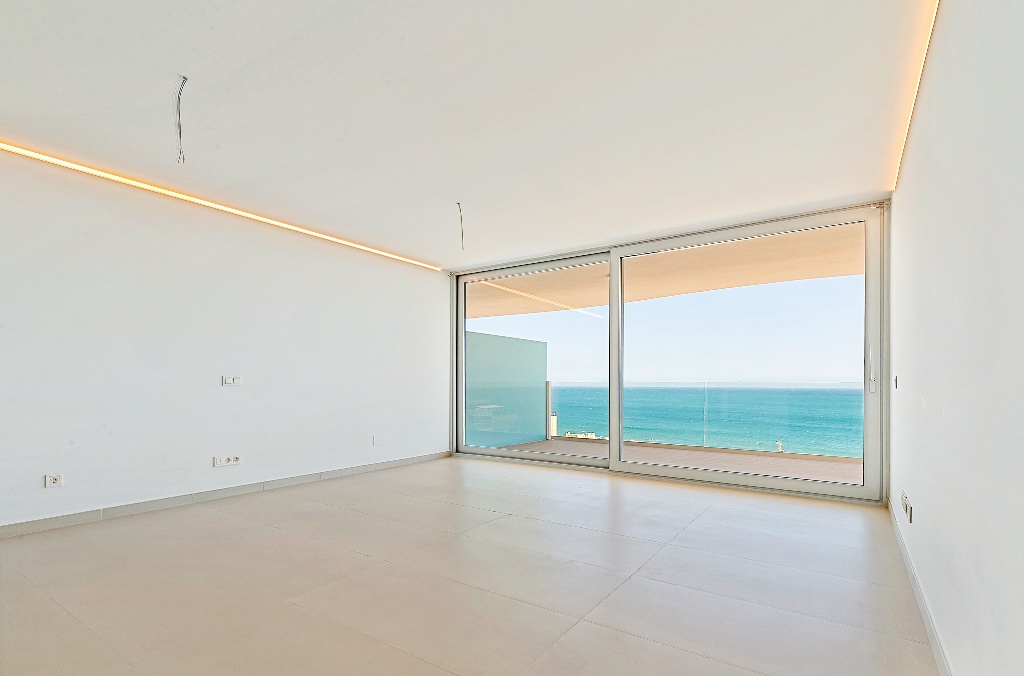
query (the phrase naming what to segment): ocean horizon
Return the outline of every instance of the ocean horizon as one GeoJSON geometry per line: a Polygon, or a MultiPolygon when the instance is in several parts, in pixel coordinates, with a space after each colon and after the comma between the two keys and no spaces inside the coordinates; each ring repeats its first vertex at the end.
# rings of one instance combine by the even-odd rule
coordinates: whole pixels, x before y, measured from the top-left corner
{"type": "MultiPolygon", "coordinates": [[[[863,458],[863,386],[859,383],[693,383],[679,384],[657,383],[629,383],[624,386],[624,440],[750,450],[777,451],[780,443],[784,452],[863,458]]],[[[552,383],[552,411],[557,414],[558,436],[573,433],[592,433],[599,437],[608,438],[608,388],[602,384],[552,383]]]]}

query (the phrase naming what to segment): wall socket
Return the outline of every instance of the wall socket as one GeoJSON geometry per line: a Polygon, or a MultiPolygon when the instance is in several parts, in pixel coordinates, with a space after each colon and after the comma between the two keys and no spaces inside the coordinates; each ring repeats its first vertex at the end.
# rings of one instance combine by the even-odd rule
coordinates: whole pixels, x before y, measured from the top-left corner
{"type": "Polygon", "coordinates": [[[218,467],[241,464],[241,456],[214,456],[213,461],[213,466],[218,467]]]}
{"type": "Polygon", "coordinates": [[[386,439],[385,435],[373,435],[372,440],[372,445],[376,447],[377,446],[386,446],[386,439]]]}
{"type": "Polygon", "coordinates": [[[901,492],[901,502],[903,509],[906,514],[908,519],[908,523],[912,523],[913,519],[913,510],[912,505],[904,492],[901,492]]]}
{"type": "Polygon", "coordinates": [[[61,474],[55,474],[53,475],[45,475],[44,480],[44,487],[48,488],[55,487],[63,487],[63,479],[61,474]]]}
{"type": "Polygon", "coordinates": [[[222,386],[226,386],[241,387],[242,381],[241,377],[237,376],[222,376],[222,386]]]}

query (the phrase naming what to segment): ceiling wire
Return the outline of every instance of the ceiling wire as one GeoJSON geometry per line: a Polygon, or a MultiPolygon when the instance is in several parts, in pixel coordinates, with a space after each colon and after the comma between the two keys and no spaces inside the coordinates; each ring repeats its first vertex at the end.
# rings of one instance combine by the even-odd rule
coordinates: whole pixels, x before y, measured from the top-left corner
{"type": "Polygon", "coordinates": [[[185,158],[183,150],[182,137],[181,112],[181,98],[183,90],[188,79],[185,75],[180,75],[180,82],[177,93],[175,110],[176,116],[176,124],[178,143],[178,152],[177,163],[185,163],[185,158]]]}
{"type": "Polygon", "coordinates": [[[461,205],[458,201],[457,204],[459,211],[460,223],[461,245],[461,250],[465,251],[465,235],[461,205]]]}

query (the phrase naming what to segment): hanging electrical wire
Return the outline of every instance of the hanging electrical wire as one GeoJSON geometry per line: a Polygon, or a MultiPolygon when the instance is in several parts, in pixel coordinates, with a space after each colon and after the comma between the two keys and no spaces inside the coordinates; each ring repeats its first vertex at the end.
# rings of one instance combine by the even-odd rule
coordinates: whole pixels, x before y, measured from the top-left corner
{"type": "Polygon", "coordinates": [[[461,250],[465,250],[465,235],[461,205],[458,201],[457,206],[459,211],[460,223],[461,246],[461,250]]]}
{"type": "Polygon", "coordinates": [[[177,163],[184,163],[185,159],[183,150],[182,137],[181,110],[181,99],[182,93],[188,78],[182,75],[180,78],[180,82],[177,93],[175,110],[176,118],[176,124],[178,143],[178,152],[177,163]]]}

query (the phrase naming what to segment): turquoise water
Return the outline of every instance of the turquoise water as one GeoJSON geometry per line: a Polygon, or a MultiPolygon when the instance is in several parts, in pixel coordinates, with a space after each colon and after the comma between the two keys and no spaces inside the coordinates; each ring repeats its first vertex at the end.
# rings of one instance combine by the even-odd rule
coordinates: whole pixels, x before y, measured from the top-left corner
{"type": "MultiPolygon", "coordinates": [[[[624,439],[712,447],[776,451],[780,440],[786,452],[863,458],[863,390],[858,388],[786,387],[700,387],[626,387],[624,393],[624,439]]],[[[608,408],[607,389],[600,387],[554,385],[552,396],[553,410],[558,416],[558,434],[592,432],[601,437],[608,437],[608,408]]]]}

